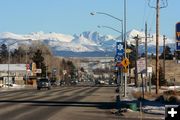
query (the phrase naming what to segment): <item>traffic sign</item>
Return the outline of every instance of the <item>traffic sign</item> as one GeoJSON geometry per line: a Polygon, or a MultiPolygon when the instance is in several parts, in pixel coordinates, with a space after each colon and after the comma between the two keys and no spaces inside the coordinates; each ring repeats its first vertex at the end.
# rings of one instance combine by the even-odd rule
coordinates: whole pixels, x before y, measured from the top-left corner
{"type": "Polygon", "coordinates": [[[176,50],[179,51],[180,51],[180,42],[176,42],[176,50]]]}
{"type": "Polygon", "coordinates": [[[27,71],[30,70],[30,64],[26,64],[26,69],[27,71]]]}
{"type": "Polygon", "coordinates": [[[42,69],[36,69],[36,72],[34,73],[42,73],[42,69]]]}
{"type": "Polygon", "coordinates": [[[121,62],[122,60],[122,56],[117,55],[116,57],[115,55],[115,61],[117,62],[121,62]]]}
{"type": "Polygon", "coordinates": [[[176,23],[176,50],[179,51],[180,51],[180,22],[176,23]]]}
{"type": "Polygon", "coordinates": [[[119,61],[116,65],[116,66],[121,67],[122,67],[121,61],[120,63],[119,61]]]}
{"type": "Polygon", "coordinates": [[[180,22],[176,23],[176,38],[177,42],[180,42],[180,22]]]}
{"type": "Polygon", "coordinates": [[[130,63],[128,58],[126,58],[120,63],[125,67],[127,67],[130,63]]]}
{"type": "Polygon", "coordinates": [[[152,73],[153,71],[152,67],[147,67],[147,71],[148,73],[152,73]]]}
{"type": "Polygon", "coordinates": [[[143,58],[139,58],[141,59],[137,60],[137,71],[138,73],[142,73],[145,72],[146,67],[145,69],[146,66],[145,59],[143,58]]]}
{"type": "Polygon", "coordinates": [[[132,50],[130,49],[126,49],[126,53],[128,53],[128,54],[132,52],[132,50]]]}
{"type": "Polygon", "coordinates": [[[116,42],[116,56],[123,56],[124,55],[123,42],[116,42]]]}

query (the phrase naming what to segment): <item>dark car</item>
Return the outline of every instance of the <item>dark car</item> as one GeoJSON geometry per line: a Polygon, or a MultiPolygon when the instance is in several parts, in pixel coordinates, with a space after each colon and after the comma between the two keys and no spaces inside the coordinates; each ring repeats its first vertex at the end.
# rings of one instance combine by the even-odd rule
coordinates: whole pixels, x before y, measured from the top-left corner
{"type": "Polygon", "coordinates": [[[38,80],[37,83],[37,89],[40,90],[42,88],[47,88],[49,91],[51,88],[51,84],[49,79],[45,78],[42,78],[38,80]]]}

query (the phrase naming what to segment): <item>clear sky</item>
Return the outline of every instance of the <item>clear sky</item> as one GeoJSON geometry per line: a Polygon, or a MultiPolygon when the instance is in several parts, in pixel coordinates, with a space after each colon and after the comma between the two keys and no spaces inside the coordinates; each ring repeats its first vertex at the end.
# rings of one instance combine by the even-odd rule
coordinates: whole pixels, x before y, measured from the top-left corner
{"type": "MultiPolygon", "coordinates": [[[[95,11],[108,13],[123,20],[123,0],[0,0],[0,32],[11,32],[19,34],[28,34],[28,33],[41,31],[48,32],[54,32],[68,34],[75,34],[75,33],[79,34],[84,31],[98,31],[102,34],[108,34],[117,35],[119,34],[109,29],[103,28],[100,29],[95,26],[100,25],[104,25],[112,27],[121,30],[121,25],[118,21],[107,16],[98,14],[92,17],[89,13],[95,11]]],[[[133,29],[143,30],[145,21],[147,21],[148,25],[148,31],[155,33],[155,9],[149,8],[148,5],[148,0],[127,0],[127,31],[133,29]]],[[[160,33],[172,38],[175,34],[175,23],[180,21],[180,0],[168,0],[169,4],[167,8],[161,9],[160,22],[161,22],[160,27],[161,28],[160,33]]],[[[152,4],[157,0],[151,0],[152,4]]]]}

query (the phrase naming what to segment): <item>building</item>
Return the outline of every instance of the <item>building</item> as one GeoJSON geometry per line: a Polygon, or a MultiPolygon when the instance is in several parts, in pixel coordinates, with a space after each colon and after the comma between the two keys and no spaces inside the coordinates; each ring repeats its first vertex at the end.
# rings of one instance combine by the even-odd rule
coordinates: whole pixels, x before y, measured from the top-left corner
{"type": "Polygon", "coordinates": [[[28,79],[29,80],[31,80],[31,83],[33,84],[37,83],[32,81],[32,80],[36,78],[36,74],[32,74],[34,73],[30,70],[30,66],[29,64],[25,65],[27,64],[0,64],[0,85],[7,84],[17,84],[22,85],[26,83],[24,82],[29,83],[28,79]]]}

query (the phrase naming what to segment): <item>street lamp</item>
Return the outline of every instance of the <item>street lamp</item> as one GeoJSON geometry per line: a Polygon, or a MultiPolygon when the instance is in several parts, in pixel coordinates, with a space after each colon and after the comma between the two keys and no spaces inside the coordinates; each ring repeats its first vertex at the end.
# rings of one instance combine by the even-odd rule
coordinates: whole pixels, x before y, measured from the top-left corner
{"type": "MultiPolygon", "coordinates": [[[[117,20],[120,22],[121,22],[122,32],[122,40],[124,40],[123,43],[124,41],[124,46],[125,52],[126,50],[126,0],[124,0],[124,21],[120,19],[116,17],[115,17],[112,15],[107,13],[101,12],[92,12],[90,13],[91,15],[100,14],[108,16],[117,20]],[[123,26],[123,22],[124,22],[124,26],[123,26]],[[125,35],[124,33],[125,31],[125,35]],[[123,28],[124,27],[124,30],[123,28]]],[[[125,74],[124,80],[125,78],[124,83],[124,97],[126,97],[126,95],[127,89],[126,91],[127,87],[127,75],[125,72],[124,76],[125,74]]],[[[124,57],[126,58],[126,52],[125,53],[124,57]]]]}
{"type": "Polygon", "coordinates": [[[96,27],[101,28],[107,28],[115,31],[119,33],[120,33],[122,38],[121,38],[123,42],[123,35],[122,31],[120,31],[114,28],[107,26],[102,25],[102,26],[99,25],[96,27]]]}
{"type": "Polygon", "coordinates": [[[100,28],[104,27],[102,28],[108,28],[113,30],[117,32],[122,34],[123,33],[118,30],[111,27],[102,25],[102,26],[99,25],[96,27],[100,28]]]}
{"type": "MultiPolygon", "coordinates": [[[[123,20],[119,19],[120,18],[115,17],[112,15],[107,13],[101,12],[91,12],[90,15],[93,15],[100,14],[108,16],[117,20],[120,22],[121,22],[121,30],[122,32],[119,31],[114,29],[115,28],[113,28],[106,26],[106,28],[109,28],[115,30],[116,32],[120,32],[122,34],[122,41],[124,36],[123,35],[124,34],[123,29],[123,20]]],[[[103,26],[102,25],[102,27],[103,27],[103,26]]],[[[105,26],[104,25],[104,27],[105,27],[105,26]]]]}
{"type": "MultiPolygon", "coordinates": [[[[118,30],[115,29],[113,28],[108,26],[100,26],[98,25],[97,27],[99,28],[102,28],[103,27],[103,28],[107,28],[115,31],[119,33],[121,33],[122,41],[123,41],[123,33],[118,30]]],[[[123,81],[122,80],[123,80],[122,67],[120,71],[121,71],[121,73],[119,78],[119,68],[118,68],[118,75],[117,74],[118,78],[117,79],[119,81],[119,79],[122,81],[120,83],[121,84],[121,89],[123,85],[123,81]],[[120,77],[121,77],[121,78],[120,77]]],[[[120,89],[119,87],[118,89],[120,89]]]]}

